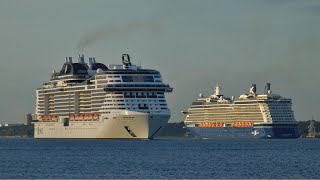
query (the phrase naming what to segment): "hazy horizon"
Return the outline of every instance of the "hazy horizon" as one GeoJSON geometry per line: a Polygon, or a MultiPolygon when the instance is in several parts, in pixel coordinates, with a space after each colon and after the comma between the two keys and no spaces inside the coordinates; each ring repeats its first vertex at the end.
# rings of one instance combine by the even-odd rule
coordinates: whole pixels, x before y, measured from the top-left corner
{"type": "Polygon", "coordinates": [[[320,55],[320,1],[272,0],[200,0],[91,0],[58,0],[54,1],[44,0],[1,0],[0,5],[0,56],[1,60],[0,71],[1,88],[0,123],[22,123],[24,113],[35,112],[35,90],[48,80],[53,70],[60,70],[64,62],[64,56],[71,56],[75,59],[80,52],[87,56],[95,56],[97,61],[107,64],[121,63],[121,54],[130,53],[134,64],[142,64],[143,68],[155,69],[161,72],[164,82],[169,84],[174,88],[174,92],[166,96],[172,113],[171,122],[179,122],[185,120],[181,110],[186,110],[200,93],[210,95],[218,82],[222,87],[222,93],[227,96],[236,96],[249,92],[250,83],[257,83],[258,92],[262,92],[265,83],[269,81],[273,92],[293,99],[293,107],[297,121],[305,121],[314,118],[320,121],[320,114],[317,94],[320,90],[319,69],[320,63],[317,59],[320,55]]]}

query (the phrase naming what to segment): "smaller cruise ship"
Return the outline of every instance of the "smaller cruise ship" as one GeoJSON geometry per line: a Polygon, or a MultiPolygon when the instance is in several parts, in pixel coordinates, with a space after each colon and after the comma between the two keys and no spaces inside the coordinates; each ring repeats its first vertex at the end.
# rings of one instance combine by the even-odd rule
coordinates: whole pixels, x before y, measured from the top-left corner
{"type": "Polygon", "coordinates": [[[298,124],[294,117],[294,113],[292,109],[292,99],[271,93],[270,83],[267,83],[264,90],[263,94],[257,94],[256,89],[256,85],[252,83],[249,94],[241,94],[238,98],[231,97],[226,97],[221,94],[221,89],[217,84],[214,94],[208,97],[204,97],[201,93],[199,98],[195,101],[192,104],[188,111],[182,113],[186,114],[186,118],[184,122],[186,127],[193,132],[203,138],[299,138],[298,124]]]}

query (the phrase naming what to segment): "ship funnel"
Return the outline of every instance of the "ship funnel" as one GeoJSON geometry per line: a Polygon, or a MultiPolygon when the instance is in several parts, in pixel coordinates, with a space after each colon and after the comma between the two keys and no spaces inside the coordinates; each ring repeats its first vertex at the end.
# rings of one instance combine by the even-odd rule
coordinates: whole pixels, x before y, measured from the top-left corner
{"type": "Polygon", "coordinates": [[[93,64],[94,63],[96,63],[96,61],[95,57],[92,57],[93,64]]]}
{"type": "Polygon", "coordinates": [[[68,57],[68,63],[72,64],[72,57],[68,57]]]}
{"type": "Polygon", "coordinates": [[[93,63],[92,57],[89,57],[89,67],[91,70],[93,63]]]}
{"type": "Polygon", "coordinates": [[[264,94],[271,94],[271,84],[270,83],[266,83],[265,87],[264,94]]]}
{"type": "Polygon", "coordinates": [[[65,57],[65,63],[68,63],[68,57],[65,57]]]}
{"type": "Polygon", "coordinates": [[[256,84],[251,84],[250,90],[250,94],[256,94],[256,84]]]}
{"type": "Polygon", "coordinates": [[[84,55],[82,54],[81,56],[79,53],[79,57],[78,60],[80,64],[85,64],[84,55]]]}

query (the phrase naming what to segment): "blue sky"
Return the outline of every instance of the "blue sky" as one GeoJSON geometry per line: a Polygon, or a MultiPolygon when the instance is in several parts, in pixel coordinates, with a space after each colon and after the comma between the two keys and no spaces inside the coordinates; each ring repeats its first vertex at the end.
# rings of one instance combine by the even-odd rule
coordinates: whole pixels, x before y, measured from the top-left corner
{"type": "Polygon", "coordinates": [[[222,92],[228,96],[236,96],[249,91],[250,83],[256,83],[261,92],[266,81],[272,83],[273,92],[293,98],[296,120],[309,120],[312,116],[320,120],[319,102],[320,82],[319,78],[320,36],[320,1],[274,0],[91,0],[1,0],[0,5],[0,79],[2,84],[0,90],[0,122],[18,123],[22,121],[24,112],[34,112],[35,104],[35,89],[48,80],[52,71],[61,69],[65,56],[76,57],[79,50],[87,56],[95,56],[97,60],[106,64],[113,63],[120,63],[121,53],[129,53],[132,57],[132,61],[145,67],[161,71],[164,80],[174,88],[174,93],[168,95],[167,99],[173,115],[170,121],[183,121],[184,117],[180,112],[187,109],[200,92],[209,95],[217,82],[223,87],[222,92]]]}

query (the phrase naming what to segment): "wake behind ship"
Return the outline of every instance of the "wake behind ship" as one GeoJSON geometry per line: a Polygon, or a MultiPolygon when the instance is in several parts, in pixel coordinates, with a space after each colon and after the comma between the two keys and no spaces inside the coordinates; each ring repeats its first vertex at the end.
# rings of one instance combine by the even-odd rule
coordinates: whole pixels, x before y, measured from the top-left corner
{"type": "Polygon", "coordinates": [[[152,139],[157,132],[167,123],[171,115],[166,102],[164,93],[172,92],[172,88],[163,82],[159,71],[141,68],[140,66],[132,65],[128,54],[122,54],[122,65],[106,65],[96,62],[94,57],[89,57],[89,63],[86,63],[83,55],[79,57],[78,62],[74,63],[71,57],[67,57],[61,71],[52,73],[51,79],[36,90],[36,110],[37,120],[34,124],[34,138],[114,138],[137,139],[152,139]]]}
{"type": "Polygon", "coordinates": [[[216,85],[215,93],[208,97],[204,97],[200,93],[200,98],[193,102],[188,111],[183,113],[187,114],[184,122],[186,127],[201,137],[206,138],[286,138],[299,138],[298,126],[292,110],[292,100],[275,94],[271,94],[270,84],[267,83],[263,94],[256,94],[256,85],[252,84],[249,94],[244,94],[237,98],[229,98],[220,94],[221,88],[216,85]]]}

